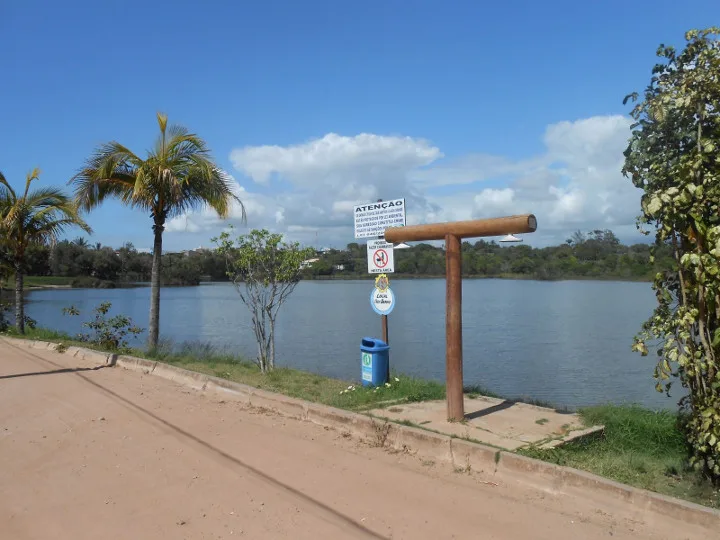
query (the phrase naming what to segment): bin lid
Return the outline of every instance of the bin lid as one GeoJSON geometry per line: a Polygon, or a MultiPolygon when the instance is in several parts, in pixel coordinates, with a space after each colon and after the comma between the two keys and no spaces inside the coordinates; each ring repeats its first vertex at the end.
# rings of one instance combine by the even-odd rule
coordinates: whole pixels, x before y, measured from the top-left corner
{"type": "Polygon", "coordinates": [[[378,351],[387,349],[389,347],[387,343],[380,339],[369,337],[363,337],[361,343],[361,348],[365,349],[378,350],[378,351]]]}

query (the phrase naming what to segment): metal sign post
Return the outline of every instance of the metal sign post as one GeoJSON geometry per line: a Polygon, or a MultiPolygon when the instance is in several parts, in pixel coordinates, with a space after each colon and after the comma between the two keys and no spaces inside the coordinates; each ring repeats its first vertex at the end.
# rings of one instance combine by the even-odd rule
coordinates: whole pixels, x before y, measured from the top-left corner
{"type": "Polygon", "coordinates": [[[385,230],[385,240],[393,243],[413,241],[445,240],[446,262],[446,375],[447,417],[449,421],[460,421],[464,419],[462,337],[462,286],[461,263],[461,242],[463,238],[498,236],[519,233],[531,233],[537,229],[537,221],[533,214],[479,220],[474,220],[402,227],[392,227],[385,230]]]}
{"type": "MultiPolygon", "coordinates": [[[[382,341],[389,345],[388,315],[391,313],[395,305],[395,296],[392,290],[389,286],[389,280],[386,274],[380,274],[375,279],[374,288],[370,296],[370,302],[372,307],[375,312],[381,315],[382,341]]],[[[389,380],[389,362],[388,367],[387,380],[389,380]]]]}
{"type": "MultiPolygon", "coordinates": [[[[368,273],[385,275],[394,272],[394,261],[393,244],[386,242],[383,235],[386,228],[393,226],[404,226],[406,221],[405,198],[386,201],[379,199],[373,203],[358,205],[354,206],[354,230],[356,239],[376,237],[376,240],[368,241],[367,247],[368,257],[368,273]]],[[[381,316],[382,340],[389,345],[388,313],[383,313],[375,309],[381,316]]]]}

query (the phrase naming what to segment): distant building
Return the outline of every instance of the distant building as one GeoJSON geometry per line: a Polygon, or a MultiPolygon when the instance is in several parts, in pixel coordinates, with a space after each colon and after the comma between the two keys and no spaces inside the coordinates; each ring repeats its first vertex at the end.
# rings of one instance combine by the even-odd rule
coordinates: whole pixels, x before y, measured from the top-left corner
{"type": "Polygon", "coordinates": [[[313,263],[314,263],[320,260],[319,258],[313,258],[302,261],[302,262],[300,266],[300,269],[304,269],[312,267],[313,263]]]}
{"type": "Polygon", "coordinates": [[[186,250],[181,252],[185,257],[196,256],[206,254],[211,252],[211,250],[207,248],[199,247],[193,250],[186,250]]]}
{"type": "Polygon", "coordinates": [[[338,271],[344,271],[345,269],[345,265],[343,264],[336,264],[335,266],[334,264],[334,269],[338,271]]]}

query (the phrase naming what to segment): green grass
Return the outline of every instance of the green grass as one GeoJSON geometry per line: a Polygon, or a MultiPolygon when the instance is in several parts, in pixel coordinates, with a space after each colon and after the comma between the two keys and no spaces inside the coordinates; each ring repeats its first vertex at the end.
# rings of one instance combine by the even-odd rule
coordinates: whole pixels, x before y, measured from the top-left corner
{"type": "Polygon", "coordinates": [[[69,334],[46,328],[31,328],[27,326],[25,328],[25,334],[19,335],[14,326],[10,326],[4,334],[13,337],[34,340],[40,340],[68,344],[76,344],[87,345],[79,342],[74,342],[72,337],[69,334]]]}
{"type": "MultiPolygon", "coordinates": [[[[376,388],[367,388],[355,382],[345,381],[298,370],[280,367],[269,373],[263,375],[256,365],[238,356],[205,343],[191,342],[174,345],[169,342],[161,342],[156,350],[148,351],[137,349],[127,351],[128,354],[160,361],[194,371],[294,397],[350,410],[358,410],[389,406],[396,403],[405,403],[446,398],[444,384],[394,374],[387,385],[376,388]]],[[[68,346],[80,346],[102,350],[93,344],[79,341],[64,333],[42,328],[26,329],[25,336],[20,336],[11,327],[6,335],[28,339],[51,341],[68,346]]]]}
{"type": "MultiPolygon", "coordinates": [[[[28,287],[57,286],[65,286],[69,287],[75,278],[70,277],[50,276],[24,276],[24,285],[28,287]]],[[[8,287],[14,287],[14,278],[8,281],[8,287]]]]}
{"type": "MultiPolygon", "coordinates": [[[[43,287],[57,287],[80,288],[98,288],[102,289],[115,288],[122,285],[119,283],[100,279],[88,276],[71,277],[51,276],[24,276],[24,288],[43,287]]],[[[14,276],[11,276],[4,284],[5,290],[14,291],[14,276]]]]}
{"type": "MultiPolygon", "coordinates": [[[[3,334],[12,337],[33,340],[47,341],[63,345],[66,347],[75,346],[106,352],[110,352],[103,348],[92,343],[81,341],[67,333],[45,328],[31,328],[26,326],[24,335],[19,334],[16,330],[14,326],[10,326],[3,334]]],[[[129,354],[131,351],[124,351],[129,354]]]]}
{"type": "Polygon", "coordinates": [[[256,365],[235,355],[217,349],[210,345],[202,343],[186,343],[176,346],[166,343],[161,343],[157,350],[142,355],[191,370],[223,378],[262,389],[306,400],[346,409],[358,410],[384,406],[400,402],[412,402],[446,398],[444,384],[394,374],[386,387],[367,388],[357,383],[330,378],[303,371],[280,367],[267,374],[262,374],[256,365]]]}
{"type": "Polygon", "coordinates": [[[581,440],[550,450],[529,449],[519,450],[521,454],[558,464],[588,471],[620,482],[716,508],[720,508],[720,490],[715,489],[688,465],[688,450],[680,427],[678,414],[670,411],[652,411],[636,406],[614,406],[609,405],[581,409],[580,415],[587,426],[601,424],[605,426],[604,435],[581,440]]]}
{"type": "Polygon", "coordinates": [[[66,333],[44,328],[36,328],[32,329],[27,327],[24,335],[19,335],[14,328],[10,328],[7,333],[12,336],[45,341],[62,342],[69,344],[75,344],[72,337],[66,333]]]}

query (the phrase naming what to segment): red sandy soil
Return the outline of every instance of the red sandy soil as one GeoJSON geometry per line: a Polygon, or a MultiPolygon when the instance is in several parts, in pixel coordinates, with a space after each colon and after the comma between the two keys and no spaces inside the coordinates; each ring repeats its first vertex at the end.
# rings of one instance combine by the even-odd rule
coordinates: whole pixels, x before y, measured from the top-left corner
{"type": "Polygon", "coordinates": [[[478,475],[454,472],[451,467],[371,446],[346,434],[188,389],[160,378],[116,368],[98,368],[57,352],[20,349],[0,339],[0,536],[3,540],[158,539],[280,538],[509,539],[659,539],[712,538],[716,532],[641,510],[602,494],[560,495],[540,485],[490,481],[478,475]]]}

